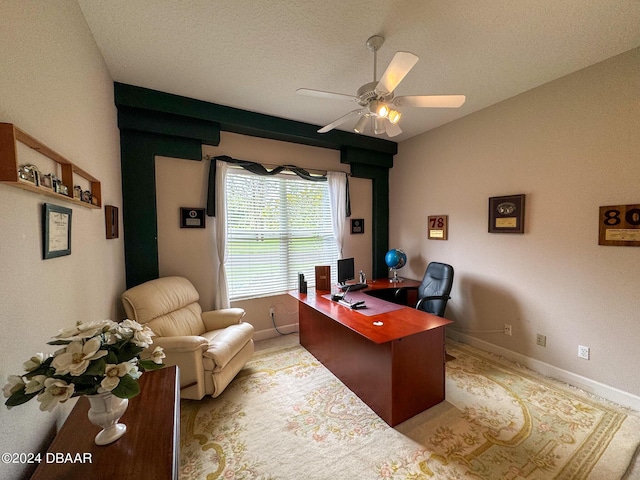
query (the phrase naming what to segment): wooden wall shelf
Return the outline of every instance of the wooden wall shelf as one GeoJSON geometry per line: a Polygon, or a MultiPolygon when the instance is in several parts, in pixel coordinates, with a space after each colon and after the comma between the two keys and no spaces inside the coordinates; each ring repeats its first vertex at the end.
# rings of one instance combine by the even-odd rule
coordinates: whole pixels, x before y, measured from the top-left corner
{"type": "Polygon", "coordinates": [[[10,123],[0,123],[0,182],[8,184],[26,190],[46,195],[63,201],[68,202],[88,208],[98,209],[102,208],[101,187],[100,181],[42,143],[10,123]],[[17,142],[22,143],[52,160],[60,166],[62,183],[68,187],[68,194],[59,193],[50,188],[40,186],[28,181],[20,179],[18,172],[19,166],[17,147],[17,142]],[[73,197],[74,175],[81,177],[89,182],[93,199],[97,200],[96,204],[85,202],[73,197]]]}

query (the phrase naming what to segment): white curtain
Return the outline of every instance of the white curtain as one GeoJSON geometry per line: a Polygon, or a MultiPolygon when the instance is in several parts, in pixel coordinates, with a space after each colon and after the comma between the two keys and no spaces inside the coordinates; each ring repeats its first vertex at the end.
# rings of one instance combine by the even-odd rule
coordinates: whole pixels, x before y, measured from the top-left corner
{"type": "Polygon", "coordinates": [[[346,204],[347,196],[347,174],[343,172],[327,172],[327,177],[329,193],[332,222],[333,233],[338,249],[339,258],[343,258],[343,249],[345,230],[346,204]]]}
{"type": "Polygon", "coordinates": [[[221,161],[216,161],[215,198],[216,211],[215,222],[215,238],[219,262],[217,280],[218,290],[215,296],[214,309],[230,308],[229,293],[225,266],[227,259],[226,253],[227,235],[227,214],[226,191],[226,180],[228,168],[228,163],[221,161]]]}

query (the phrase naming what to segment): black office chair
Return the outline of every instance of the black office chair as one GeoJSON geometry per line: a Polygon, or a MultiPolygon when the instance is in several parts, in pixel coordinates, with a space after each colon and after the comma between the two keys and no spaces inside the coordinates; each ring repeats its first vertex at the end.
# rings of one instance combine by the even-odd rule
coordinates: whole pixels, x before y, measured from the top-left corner
{"type": "Polygon", "coordinates": [[[395,295],[397,303],[407,302],[408,294],[408,290],[417,290],[417,301],[415,308],[438,316],[443,318],[445,312],[446,306],[449,299],[454,277],[454,268],[450,265],[432,261],[427,267],[425,274],[420,286],[416,287],[402,287],[396,290],[395,295]]]}

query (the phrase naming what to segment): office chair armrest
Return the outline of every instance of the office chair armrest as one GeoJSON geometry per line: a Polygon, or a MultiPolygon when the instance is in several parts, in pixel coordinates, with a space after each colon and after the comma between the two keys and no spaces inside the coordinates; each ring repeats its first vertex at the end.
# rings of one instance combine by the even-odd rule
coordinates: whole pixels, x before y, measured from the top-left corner
{"type": "Polygon", "coordinates": [[[420,298],[416,304],[415,308],[419,310],[421,306],[424,302],[432,300],[449,300],[451,297],[448,295],[442,295],[438,296],[428,296],[420,298]]]}

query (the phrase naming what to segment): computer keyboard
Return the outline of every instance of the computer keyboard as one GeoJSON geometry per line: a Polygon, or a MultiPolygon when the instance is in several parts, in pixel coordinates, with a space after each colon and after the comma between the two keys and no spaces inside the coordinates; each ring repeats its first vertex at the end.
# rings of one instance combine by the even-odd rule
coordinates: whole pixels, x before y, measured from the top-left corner
{"type": "Polygon", "coordinates": [[[347,284],[339,286],[340,290],[344,291],[348,289],[350,291],[355,291],[360,290],[369,286],[365,283],[357,283],[355,284],[347,284]]]}

